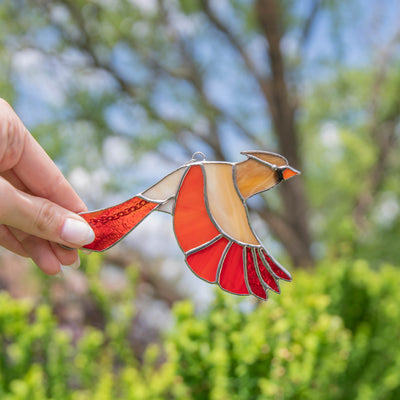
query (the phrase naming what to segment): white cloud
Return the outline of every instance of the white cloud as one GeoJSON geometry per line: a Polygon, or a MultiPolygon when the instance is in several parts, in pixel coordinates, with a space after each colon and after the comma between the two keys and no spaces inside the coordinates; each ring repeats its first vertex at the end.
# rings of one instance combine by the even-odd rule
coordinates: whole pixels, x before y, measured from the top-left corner
{"type": "Polygon", "coordinates": [[[155,14],[156,13],[158,9],[156,0],[130,0],[130,2],[136,6],[143,12],[149,15],[155,14]]]}
{"type": "Polygon", "coordinates": [[[115,136],[111,137],[111,136],[105,139],[103,143],[103,151],[105,164],[109,167],[120,167],[132,163],[132,153],[130,148],[129,143],[125,138],[115,136]]]}
{"type": "Polygon", "coordinates": [[[389,193],[384,193],[382,200],[375,210],[374,215],[375,220],[381,225],[386,226],[390,226],[396,221],[398,217],[400,212],[400,208],[399,203],[397,196],[393,193],[387,192],[389,193]]]}
{"type": "Polygon", "coordinates": [[[324,145],[328,148],[337,148],[340,146],[341,142],[340,136],[339,134],[339,130],[336,124],[332,122],[327,122],[322,125],[320,131],[320,135],[323,146],[324,145]]]}

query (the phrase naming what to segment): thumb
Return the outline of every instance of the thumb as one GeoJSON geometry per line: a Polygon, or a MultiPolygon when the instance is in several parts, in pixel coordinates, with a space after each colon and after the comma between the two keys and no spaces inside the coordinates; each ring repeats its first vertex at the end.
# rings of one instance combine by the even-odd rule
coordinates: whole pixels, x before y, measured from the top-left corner
{"type": "Polygon", "coordinates": [[[46,199],[30,195],[15,188],[8,182],[4,179],[0,177],[0,223],[17,228],[27,233],[47,240],[65,245],[69,247],[79,247],[92,242],[95,238],[94,232],[84,219],[72,212],[46,199]]]}

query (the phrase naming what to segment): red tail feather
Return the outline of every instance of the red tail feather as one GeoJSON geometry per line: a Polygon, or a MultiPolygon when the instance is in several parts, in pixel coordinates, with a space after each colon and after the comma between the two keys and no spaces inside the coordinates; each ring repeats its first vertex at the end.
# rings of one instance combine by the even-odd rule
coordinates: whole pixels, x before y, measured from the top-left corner
{"type": "Polygon", "coordinates": [[[92,212],[82,213],[81,216],[87,221],[94,231],[95,235],[95,240],[90,244],[83,247],[87,249],[97,251],[102,251],[107,249],[115,244],[143,220],[158,204],[143,199],[139,197],[135,197],[125,202],[112,207],[92,212]]]}
{"type": "Polygon", "coordinates": [[[292,279],[290,275],[283,267],[279,265],[264,251],[263,250],[263,254],[266,260],[274,274],[279,278],[284,280],[291,281],[292,279]]]}

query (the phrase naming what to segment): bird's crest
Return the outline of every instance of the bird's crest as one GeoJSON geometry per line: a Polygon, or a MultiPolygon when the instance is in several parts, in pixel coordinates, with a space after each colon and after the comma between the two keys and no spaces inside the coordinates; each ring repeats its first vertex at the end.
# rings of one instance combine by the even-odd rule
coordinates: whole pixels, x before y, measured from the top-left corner
{"type": "Polygon", "coordinates": [[[260,151],[244,151],[240,153],[244,155],[245,155],[250,159],[256,160],[257,161],[272,168],[272,169],[276,169],[278,167],[283,167],[288,165],[288,160],[284,157],[278,154],[272,152],[260,151]]]}

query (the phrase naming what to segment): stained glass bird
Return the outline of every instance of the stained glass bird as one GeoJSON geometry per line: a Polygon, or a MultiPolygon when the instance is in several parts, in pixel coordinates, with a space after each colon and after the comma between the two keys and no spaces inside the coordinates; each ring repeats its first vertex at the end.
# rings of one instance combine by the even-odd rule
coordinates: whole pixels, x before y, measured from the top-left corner
{"type": "Polygon", "coordinates": [[[210,283],[216,283],[225,291],[239,295],[250,295],[266,300],[269,289],[280,294],[279,279],[291,281],[291,274],[275,260],[263,246],[250,226],[246,201],[249,197],[271,188],[281,182],[300,173],[288,165],[288,161],[281,155],[264,151],[247,151],[242,153],[248,159],[235,163],[206,161],[203,153],[196,153],[191,160],[148,189],[123,203],[101,210],[80,214],[94,230],[96,236],[94,241],[84,248],[96,251],[104,251],[114,245],[133,229],[153,211],[167,212],[173,216],[173,227],[177,241],[184,255],[187,265],[197,276],[210,283]],[[201,160],[195,158],[200,154],[201,160]]]}

